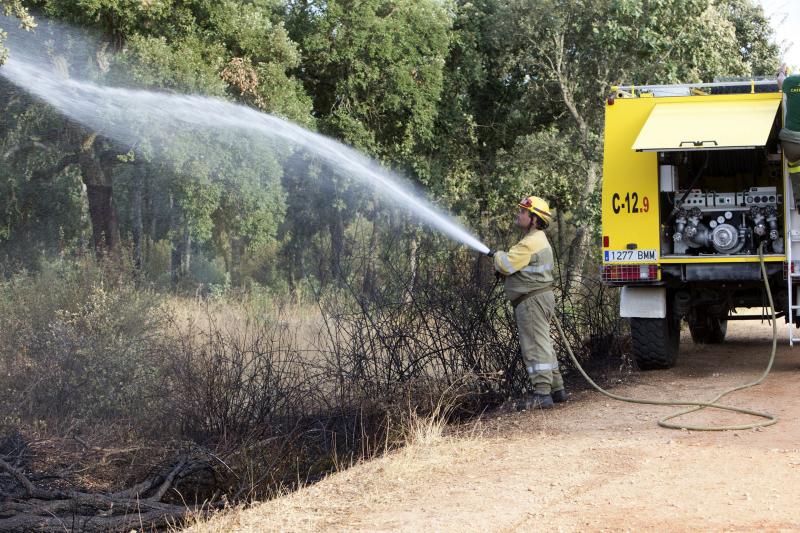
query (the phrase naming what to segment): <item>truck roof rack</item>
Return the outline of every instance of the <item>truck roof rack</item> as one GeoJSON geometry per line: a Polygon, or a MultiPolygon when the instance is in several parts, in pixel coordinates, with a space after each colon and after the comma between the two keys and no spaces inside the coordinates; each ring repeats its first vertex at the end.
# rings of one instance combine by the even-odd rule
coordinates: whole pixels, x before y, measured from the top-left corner
{"type": "Polygon", "coordinates": [[[624,92],[618,96],[634,96],[638,93],[650,93],[656,96],[680,96],[696,94],[704,94],[697,91],[702,91],[708,94],[755,93],[772,92],[777,92],[777,81],[768,79],[755,80],[730,81],[690,83],[686,84],[646,85],[628,85],[612,86],[611,91],[616,93],[624,92]]]}

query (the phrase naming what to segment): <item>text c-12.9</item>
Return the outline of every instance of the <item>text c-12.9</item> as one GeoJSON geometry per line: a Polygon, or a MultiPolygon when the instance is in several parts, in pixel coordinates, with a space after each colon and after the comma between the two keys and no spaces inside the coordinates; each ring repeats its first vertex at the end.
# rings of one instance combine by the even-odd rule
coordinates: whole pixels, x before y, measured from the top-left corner
{"type": "Polygon", "coordinates": [[[611,203],[614,214],[618,214],[624,212],[629,214],[646,213],[649,211],[649,201],[648,197],[644,196],[640,198],[638,193],[634,192],[625,193],[624,199],[619,192],[613,194],[611,203]]]}

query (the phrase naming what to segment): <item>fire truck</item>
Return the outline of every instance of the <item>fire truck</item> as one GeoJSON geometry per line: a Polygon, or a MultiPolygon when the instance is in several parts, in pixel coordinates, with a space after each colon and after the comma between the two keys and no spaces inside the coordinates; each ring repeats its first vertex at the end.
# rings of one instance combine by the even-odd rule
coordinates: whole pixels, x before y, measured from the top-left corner
{"type": "Polygon", "coordinates": [[[800,340],[794,333],[799,321],[796,282],[800,274],[800,238],[800,218],[778,136],[783,120],[783,100],[775,81],[765,80],[650,86],[615,86],[606,102],[602,198],[602,276],[605,283],[621,287],[620,315],[630,321],[633,357],[642,370],[673,367],[678,357],[681,321],[686,322],[694,343],[722,343],[730,320],[765,319],[768,305],[761,270],[762,255],[778,316],[787,322],[790,344],[800,340]]]}

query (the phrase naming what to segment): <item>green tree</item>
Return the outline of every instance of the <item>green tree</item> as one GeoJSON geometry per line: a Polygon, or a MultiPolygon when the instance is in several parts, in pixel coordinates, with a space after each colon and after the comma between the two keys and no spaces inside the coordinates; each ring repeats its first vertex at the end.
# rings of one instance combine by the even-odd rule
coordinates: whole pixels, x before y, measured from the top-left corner
{"type": "MultiPolygon", "coordinates": [[[[316,129],[366,153],[427,189],[427,193],[487,234],[507,230],[510,212],[523,193],[546,195],[556,208],[557,246],[571,282],[581,273],[598,227],[597,204],[601,174],[603,103],[612,85],[701,81],[723,76],[771,73],[778,58],[764,14],[749,0],[541,0],[412,1],[408,0],[261,0],[248,2],[200,0],[40,0],[35,4],[46,15],[100,35],[82,61],[76,61],[75,39],[56,39],[48,60],[60,69],[98,82],[231,99],[316,129]]],[[[390,248],[369,255],[414,265],[419,231],[361,185],[304,152],[271,149],[248,135],[202,129],[166,133],[147,131],[134,151],[65,121],[12,89],[0,95],[5,110],[0,141],[6,158],[2,176],[3,237],[15,240],[48,216],[46,205],[70,186],[77,188],[52,224],[70,242],[78,241],[89,219],[97,246],[112,247],[130,233],[138,259],[156,239],[171,239],[177,271],[188,272],[192,251],[221,259],[232,276],[245,257],[274,259],[279,240],[292,276],[337,274],[365,216],[367,229],[358,234],[370,250],[377,250],[386,230],[408,236],[409,249],[390,248]],[[35,187],[51,187],[38,205],[32,198],[35,187]],[[169,144],[170,158],[159,157],[169,144]],[[81,209],[82,187],[88,192],[81,209]]],[[[369,264],[365,286],[374,283],[375,264],[369,264]]]]}
{"type": "MultiPolygon", "coordinates": [[[[290,4],[289,24],[292,36],[303,48],[303,60],[299,74],[313,100],[313,109],[321,131],[376,158],[385,165],[401,172],[413,181],[425,183],[429,181],[429,167],[425,150],[435,145],[434,133],[439,101],[443,86],[443,71],[448,51],[451,15],[439,1],[338,0],[321,2],[306,0],[290,4]]],[[[311,191],[293,187],[290,205],[301,204],[313,192],[317,198],[315,214],[329,234],[331,271],[335,273],[342,261],[346,227],[358,209],[366,210],[373,225],[372,243],[377,243],[378,213],[392,206],[390,201],[381,207],[378,199],[353,194],[357,188],[349,179],[323,166],[319,170],[323,185],[311,191]]],[[[308,233],[290,228],[286,231],[296,239],[308,233]]],[[[297,251],[306,248],[295,242],[288,248],[297,251]]],[[[412,244],[411,262],[415,260],[412,244]]]]}
{"type": "MultiPolygon", "coordinates": [[[[557,134],[545,136],[546,142],[518,142],[511,158],[519,160],[532,159],[529,150],[549,150],[555,154],[565,154],[571,150],[580,155],[581,174],[561,173],[561,179],[576,181],[570,203],[561,207],[571,215],[575,231],[562,255],[566,260],[566,287],[581,275],[597,221],[596,206],[600,175],[603,102],[611,85],[627,81],[635,84],[694,82],[713,79],[718,76],[745,75],[753,69],[749,59],[773,53],[763,40],[754,40],[750,51],[743,48],[740,40],[754,32],[763,35],[763,20],[748,21],[741,17],[736,18],[742,26],[739,30],[730,18],[735,11],[728,2],[704,0],[617,0],[606,2],[583,0],[529,2],[509,0],[495,19],[490,38],[504,48],[505,77],[526,86],[518,103],[524,107],[546,101],[560,113],[547,128],[556,128],[557,134]]],[[[572,163],[563,168],[576,168],[572,163]]]]}
{"type": "MultiPolygon", "coordinates": [[[[141,2],[124,0],[72,1],[41,1],[44,14],[102,34],[79,61],[59,61],[60,46],[54,47],[52,62],[69,66],[89,63],[90,67],[76,75],[102,83],[209,95],[236,100],[307,125],[313,125],[310,100],[301,83],[288,72],[299,65],[300,54],[283,27],[281,3],[260,1],[254,3],[197,1],[141,2]]],[[[274,238],[285,208],[280,185],[281,165],[252,139],[243,140],[234,133],[176,132],[170,139],[170,164],[158,160],[152,132],[144,131],[135,153],[90,132],[69,126],[73,134],[48,136],[47,145],[65,155],[59,167],[39,159],[25,160],[26,168],[49,174],[52,179],[69,172],[81,161],[80,171],[92,205],[94,189],[103,191],[102,212],[90,204],[90,213],[105,212],[107,220],[115,221],[117,209],[125,216],[120,222],[122,234],[132,233],[137,256],[141,254],[144,231],[151,239],[171,237],[181,263],[176,269],[188,272],[191,243],[206,247],[207,252],[241,255],[248,246],[260,246],[274,238]],[[164,216],[156,210],[165,209],[170,215],[164,216]]],[[[105,248],[116,248],[120,231],[93,216],[94,235],[105,235],[105,248]]],[[[53,39],[62,46],[70,39],[53,39]]]]}
{"type": "Polygon", "coordinates": [[[76,159],[66,162],[60,151],[59,139],[64,133],[60,121],[42,104],[30,100],[23,91],[4,80],[0,80],[0,141],[3,163],[0,167],[0,254],[19,266],[32,266],[40,250],[61,250],[79,245],[86,228],[87,213],[82,195],[80,174],[74,169],[67,169],[76,159]]]}
{"type": "MultiPolygon", "coordinates": [[[[17,18],[21,27],[27,30],[30,30],[36,27],[35,19],[29,13],[27,9],[23,4],[21,0],[1,0],[0,3],[3,13],[6,17],[13,16],[17,18]]],[[[0,66],[4,63],[7,58],[8,51],[2,46],[7,34],[0,29],[0,66]]]]}
{"type": "Polygon", "coordinates": [[[756,4],[750,0],[719,0],[716,4],[717,8],[733,23],[743,60],[749,69],[749,74],[756,76],[773,76],[779,65],[779,47],[774,38],[774,32],[761,6],[756,4]]]}

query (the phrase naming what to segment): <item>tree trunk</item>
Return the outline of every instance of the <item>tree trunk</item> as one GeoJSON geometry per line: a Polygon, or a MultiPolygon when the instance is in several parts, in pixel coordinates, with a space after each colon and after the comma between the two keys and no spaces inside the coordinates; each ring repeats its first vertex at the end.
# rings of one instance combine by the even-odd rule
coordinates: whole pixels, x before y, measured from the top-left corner
{"type": "Polygon", "coordinates": [[[143,253],[143,259],[146,264],[152,261],[152,246],[155,238],[156,220],[153,203],[152,182],[149,171],[143,174],[143,208],[145,220],[143,224],[143,231],[146,232],[143,236],[144,240],[143,253]]]}
{"type": "Polygon", "coordinates": [[[565,227],[563,215],[560,208],[556,213],[555,217],[557,224],[557,233],[556,237],[557,241],[558,257],[563,259],[564,255],[564,237],[565,227]]]}
{"type": "Polygon", "coordinates": [[[328,224],[330,236],[331,251],[330,260],[330,271],[333,283],[339,284],[344,279],[344,275],[341,261],[342,260],[344,241],[344,223],[339,209],[333,211],[328,224]]]}
{"type": "Polygon", "coordinates": [[[189,229],[188,222],[184,222],[181,228],[178,228],[177,234],[173,239],[172,243],[171,264],[172,279],[173,283],[177,283],[181,279],[187,276],[190,270],[191,256],[191,235],[189,229]]]}
{"type": "Polygon", "coordinates": [[[173,286],[177,285],[180,280],[181,275],[180,262],[182,252],[180,249],[180,241],[173,238],[172,242],[170,260],[170,267],[171,279],[173,286]]]}
{"type": "Polygon", "coordinates": [[[86,186],[90,218],[92,226],[94,250],[98,253],[106,252],[111,254],[117,250],[120,240],[119,228],[113,200],[113,187],[109,169],[104,167],[96,156],[94,146],[97,134],[90,134],[83,143],[78,159],[83,182],[86,186]]]}
{"type": "Polygon", "coordinates": [[[416,282],[419,266],[419,260],[418,256],[420,235],[419,237],[419,228],[415,223],[411,228],[411,236],[409,246],[409,259],[410,277],[407,295],[407,300],[410,301],[415,290],[416,282]]]}
{"type": "Polygon", "coordinates": [[[133,253],[134,265],[137,272],[141,270],[142,264],[143,219],[142,213],[143,207],[143,176],[144,170],[141,165],[137,165],[133,174],[132,215],[133,253]]]}
{"type": "MultiPolygon", "coordinates": [[[[566,273],[565,284],[565,293],[568,293],[572,287],[581,283],[584,265],[589,251],[589,241],[591,233],[586,226],[579,226],[570,244],[568,259],[565,269],[566,273]]],[[[589,161],[587,169],[587,183],[580,197],[580,205],[584,205],[594,192],[597,185],[598,179],[597,164],[593,161],[589,161]]]]}
{"type": "Polygon", "coordinates": [[[184,240],[178,236],[178,231],[182,218],[180,211],[179,202],[177,202],[172,194],[170,194],[169,204],[170,206],[170,227],[172,235],[171,240],[170,269],[172,285],[177,285],[181,276],[181,260],[183,253],[181,247],[184,240]]]}
{"type": "MultiPolygon", "coordinates": [[[[570,79],[569,75],[565,66],[565,53],[564,34],[559,34],[553,38],[551,51],[552,55],[548,64],[558,84],[562,99],[568,111],[576,123],[579,133],[578,147],[587,165],[586,181],[577,201],[577,205],[582,206],[591,198],[598,183],[598,165],[595,159],[594,147],[590,139],[590,127],[577,105],[574,93],[574,81],[570,79]]],[[[570,244],[568,259],[564,269],[566,273],[564,290],[567,294],[575,284],[580,284],[588,248],[590,234],[585,225],[577,227],[576,233],[570,244]]]]}
{"type": "Polygon", "coordinates": [[[567,260],[567,251],[565,248],[565,243],[566,237],[565,233],[566,229],[562,208],[557,208],[555,212],[556,229],[555,254],[554,258],[558,267],[558,276],[557,283],[566,295],[566,278],[568,277],[566,268],[567,260]]]}
{"type": "Polygon", "coordinates": [[[369,242],[364,277],[362,287],[362,293],[367,297],[372,299],[376,296],[377,278],[377,274],[375,262],[375,258],[378,251],[378,220],[379,204],[378,200],[374,200],[373,208],[370,213],[368,218],[372,224],[371,232],[369,242]]]}
{"type": "Polygon", "coordinates": [[[289,292],[293,295],[297,295],[299,290],[298,281],[305,278],[300,247],[297,241],[298,237],[296,235],[292,235],[283,250],[279,255],[279,261],[288,274],[288,280],[289,292]]]}
{"type": "Polygon", "coordinates": [[[181,264],[181,274],[186,277],[190,271],[192,253],[191,252],[191,246],[192,240],[189,225],[189,221],[185,219],[183,229],[181,249],[182,249],[181,264]]]}

